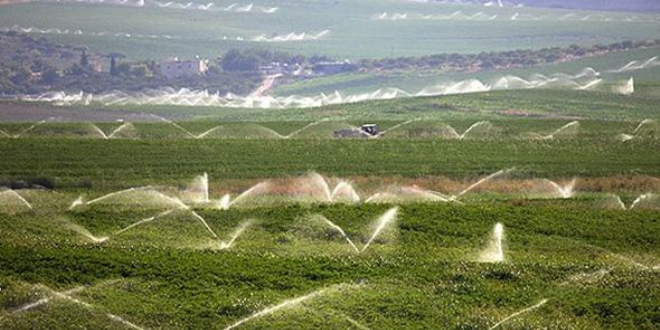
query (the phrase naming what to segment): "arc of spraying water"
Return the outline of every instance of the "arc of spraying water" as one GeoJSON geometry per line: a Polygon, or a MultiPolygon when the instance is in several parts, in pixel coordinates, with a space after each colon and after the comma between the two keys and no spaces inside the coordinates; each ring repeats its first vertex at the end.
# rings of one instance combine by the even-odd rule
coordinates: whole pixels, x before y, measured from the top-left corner
{"type": "Polygon", "coordinates": [[[530,312],[544,305],[548,302],[548,299],[542,299],[540,302],[534,305],[527,308],[523,309],[508,316],[490,328],[488,330],[492,330],[498,327],[509,320],[518,316],[522,314],[530,312]]]}
{"type": "MultiPolygon", "coordinates": [[[[15,310],[9,313],[10,315],[14,315],[22,313],[43,305],[51,301],[52,297],[48,297],[46,298],[42,298],[35,302],[29,303],[21,306],[15,310]]],[[[62,292],[63,294],[67,295],[71,295],[82,291],[88,287],[85,286],[81,286],[62,292]]],[[[38,287],[43,289],[43,287],[39,286],[38,287]]]]}
{"type": "Polygon", "coordinates": [[[350,200],[355,202],[359,202],[360,201],[360,197],[357,193],[353,188],[351,184],[345,181],[342,181],[337,184],[333,190],[330,195],[330,201],[335,201],[336,198],[340,192],[344,190],[348,190],[350,195],[350,200]]]}
{"type": "Polygon", "coordinates": [[[459,140],[460,140],[464,139],[466,135],[476,128],[476,127],[484,125],[491,125],[490,122],[486,121],[479,121],[470,126],[469,128],[464,131],[464,133],[459,136],[459,140]]]}
{"type": "Polygon", "coordinates": [[[550,139],[554,138],[556,134],[558,134],[574,126],[579,126],[579,122],[577,121],[573,121],[568,123],[556,130],[551,134],[545,137],[545,138],[550,139]]]}
{"type": "Polygon", "coordinates": [[[447,196],[439,192],[430,190],[426,190],[414,185],[415,186],[402,187],[401,190],[406,193],[410,193],[412,194],[424,196],[426,198],[430,198],[435,201],[438,200],[442,202],[449,202],[453,201],[459,203],[455,200],[452,200],[450,196],[447,196]]]}
{"type": "Polygon", "coordinates": [[[66,226],[70,229],[84,236],[90,240],[95,243],[102,243],[109,239],[107,238],[109,237],[97,237],[90,233],[87,229],[82,226],[72,223],[70,223],[66,226]]]}
{"type": "Polygon", "coordinates": [[[396,219],[397,213],[398,211],[398,207],[393,207],[381,216],[377,221],[377,226],[373,233],[365,245],[359,252],[364,252],[370,245],[373,241],[388,224],[396,219]]]}
{"type": "Polygon", "coordinates": [[[377,192],[365,199],[364,203],[370,203],[381,198],[384,194],[385,193],[377,192]]]}
{"type": "MultiPolygon", "coordinates": [[[[55,298],[69,301],[82,306],[88,309],[96,309],[96,307],[73,297],[71,295],[81,292],[90,286],[81,286],[68,290],[60,292],[54,290],[42,284],[38,284],[36,287],[48,293],[50,297],[43,298],[35,302],[26,304],[20,307],[9,314],[10,316],[22,313],[51,302],[55,298]]],[[[137,330],[143,330],[145,329],[132,323],[116,315],[107,313],[106,316],[111,320],[122,324],[137,330]]],[[[117,282],[117,280],[109,280],[101,285],[108,285],[117,282]]]]}
{"type": "Polygon", "coordinates": [[[192,182],[187,186],[186,192],[190,194],[192,193],[201,192],[201,198],[194,201],[196,203],[209,203],[209,188],[208,173],[204,172],[203,174],[194,178],[192,182]]]}
{"type": "Polygon", "coordinates": [[[379,136],[384,135],[393,130],[397,129],[402,126],[410,124],[414,122],[419,121],[422,119],[420,118],[414,118],[395,125],[383,131],[376,135],[376,137],[381,137],[379,136]]]}
{"type": "Polygon", "coordinates": [[[92,123],[88,124],[91,125],[92,129],[99,134],[102,138],[107,140],[108,138],[108,137],[103,130],[102,130],[96,125],[92,123]]]}
{"type": "Polygon", "coordinates": [[[179,199],[175,197],[169,196],[158,191],[149,186],[144,186],[146,187],[131,188],[107,194],[97,198],[84,203],[86,205],[91,205],[102,201],[116,196],[133,192],[138,191],[148,191],[156,194],[160,198],[172,204],[177,205],[178,209],[182,209],[186,210],[190,208],[179,199]]]}
{"type": "Polygon", "coordinates": [[[478,186],[498,176],[505,174],[514,170],[516,168],[508,168],[510,169],[501,170],[492,174],[488,175],[487,177],[483,178],[472,184],[462,191],[457,194],[450,197],[450,200],[455,200],[472,190],[478,186]]]}
{"type": "Polygon", "coordinates": [[[618,204],[618,206],[620,206],[622,210],[627,210],[627,208],[625,204],[623,202],[619,196],[615,195],[616,201],[618,204]]]}
{"type": "Polygon", "coordinates": [[[226,330],[230,330],[235,328],[241,325],[254,319],[272,314],[280,310],[284,309],[288,307],[293,307],[301,304],[306,301],[322,295],[329,291],[334,290],[340,289],[348,286],[347,284],[338,284],[315,291],[306,295],[286,300],[274,306],[269,307],[262,310],[246,317],[223,329],[226,330]]]}
{"type": "Polygon", "coordinates": [[[631,210],[639,205],[639,203],[643,202],[645,200],[652,198],[654,195],[651,193],[647,193],[637,197],[630,205],[631,206],[626,206],[624,202],[622,201],[621,197],[615,194],[611,194],[612,197],[620,208],[622,210],[631,210]]]}
{"type": "Polygon", "coordinates": [[[649,199],[654,195],[651,193],[647,193],[640,196],[632,202],[632,203],[628,209],[631,210],[636,207],[639,203],[645,200],[649,199]]]}
{"type": "Polygon", "coordinates": [[[326,202],[331,202],[332,200],[332,191],[331,191],[328,183],[324,177],[319,174],[315,172],[310,172],[308,175],[309,180],[310,180],[315,184],[320,186],[323,192],[324,198],[326,202]]]}
{"type": "Polygon", "coordinates": [[[604,80],[600,78],[598,78],[589,82],[584,85],[578,85],[577,84],[576,89],[581,90],[587,90],[599,84],[604,80]]]}
{"type": "Polygon", "coordinates": [[[360,253],[360,251],[354,243],[346,234],[343,229],[330,220],[326,218],[327,217],[321,215],[320,218],[326,222],[329,226],[339,232],[346,240],[353,249],[358,253],[360,253]]]}
{"type": "Polygon", "coordinates": [[[126,122],[111,132],[107,137],[109,139],[114,138],[115,135],[123,130],[128,128],[129,127],[133,127],[133,126],[130,122],[126,122]]]}
{"type": "Polygon", "coordinates": [[[205,137],[211,133],[223,127],[219,125],[218,125],[200,134],[195,136],[195,139],[201,139],[205,137]]]}
{"type": "Polygon", "coordinates": [[[252,220],[248,220],[238,225],[236,229],[232,233],[228,242],[222,242],[221,245],[221,249],[227,249],[231,248],[235,241],[253,222],[252,220]]]}
{"type": "Polygon", "coordinates": [[[206,221],[206,220],[193,210],[190,210],[192,215],[202,223],[205,227],[212,235],[215,239],[219,239],[218,235],[213,231],[206,221]]]}
{"type": "Polygon", "coordinates": [[[632,134],[633,136],[637,134],[642,127],[648,124],[650,124],[654,122],[652,119],[644,119],[637,125],[632,134]]]}
{"type": "Polygon", "coordinates": [[[76,207],[84,204],[83,196],[82,195],[77,198],[77,199],[72,202],[68,209],[70,211],[74,209],[76,207]]]}
{"type": "Polygon", "coordinates": [[[107,194],[97,198],[89,201],[84,204],[86,205],[90,205],[98,202],[112,197],[118,195],[134,191],[138,188],[131,188],[107,194]]]}
{"type": "Polygon", "coordinates": [[[43,124],[47,122],[47,120],[42,120],[32,125],[26,129],[17,134],[12,137],[17,138],[18,138],[21,136],[26,134],[31,131],[38,126],[43,124]]]}
{"type": "Polygon", "coordinates": [[[569,198],[573,196],[573,189],[577,180],[577,178],[573,178],[569,183],[564,186],[561,186],[557,183],[551,180],[547,179],[543,179],[544,182],[552,186],[555,191],[558,192],[561,198],[569,198]]]}
{"type": "MultiPolygon", "coordinates": [[[[73,297],[69,294],[58,292],[47,287],[42,285],[39,285],[56,297],[65,300],[69,301],[82,306],[86,308],[91,310],[97,308],[90,304],[73,297]]],[[[114,314],[106,313],[106,317],[115,322],[117,322],[130,327],[137,330],[145,330],[145,329],[130,322],[114,314]]]]}
{"type": "Polygon", "coordinates": [[[22,196],[19,193],[12,189],[7,189],[3,191],[0,191],[0,195],[7,194],[13,195],[14,196],[22,203],[30,209],[33,209],[32,205],[22,196]]]}
{"type": "Polygon", "coordinates": [[[285,136],[281,136],[285,139],[289,139],[312,127],[317,125],[323,122],[325,122],[329,120],[328,118],[325,118],[318,121],[310,123],[299,129],[285,136]]]}
{"type": "Polygon", "coordinates": [[[154,115],[156,114],[151,114],[151,116],[162,121],[171,125],[179,130],[183,132],[189,137],[195,139],[198,137],[192,133],[181,126],[170,120],[160,116],[154,115]]]}
{"type": "MultiPolygon", "coordinates": [[[[225,195],[227,200],[226,209],[228,209],[233,205],[249,196],[254,192],[259,191],[266,188],[269,182],[265,181],[257,184],[251,187],[250,188],[239,195],[234,199],[230,201],[230,196],[229,195],[225,195]]],[[[223,200],[225,200],[225,198],[223,195],[223,200]]]]}
{"type": "Polygon", "coordinates": [[[504,226],[498,222],[493,228],[490,241],[486,249],[481,252],[479,259],[480,262],[495,263],[504,262],[505,260],[503,244],[504,236],[504,226]]]}
{"type": "Polygon", "coordinates": [[[114,237],[125,232],[133,228],[149,222],[151,222],[157,219],[168,215],[172,213],[175,210],[167,210],[169,211],[162,212],[157,215],[147,218],[143,219],[124,228],[114,233],[114,237]]]}

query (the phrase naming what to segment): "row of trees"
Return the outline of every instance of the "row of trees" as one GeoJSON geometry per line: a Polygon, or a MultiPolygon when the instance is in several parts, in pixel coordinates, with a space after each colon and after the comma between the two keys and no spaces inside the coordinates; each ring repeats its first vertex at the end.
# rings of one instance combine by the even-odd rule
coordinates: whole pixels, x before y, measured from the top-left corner
{"type": "MultiPolygon", "coordinates": [[[[162,87],[206,89],[223,93],[247,94],[256,88],[263,78],[259,68],[277,63],[284,65],[313,68],[324,62],[333,62],[331,58],[324,56],[308,56],[264,49],[231,50],[210,63],[206,74],[169,79],[160,74],[159,64],[152,60],[131,61],[122,53],[90,54],[86,47],[76,47],[56,44],[43,38],[37,39],[14,32],[0,33],[0,94],[34,94],[50,90],[83,91],[97,93],[113,90],[132,91],[162,87]],[[100,71],[99,62],[109,63],[109,71],[100,71]]],[[[361,60],[351,65],[353,69],[364,71],[434,69],[446,71],[472,71],[534,66],[539,64],[552,63],[599,54],[637,48],[660,46],[660,40],[650,41],[625,41],[611,44],[586,47],[575,45],[564,48],[557,47],[534,50],[518,50],[499,52],[484,52],[477,54],[441,54],[418,57],[408,57],[361,60]]]]}
{"type": "Polygon", "coordinates": [[[527,67],[543,64],[553,63],[600,54],[638,48],[660,46],[660,40],[652,41],[625,41],[604,45],[596,45],[589,47],[574,45],[565,48],[557,47],[534,50],[518,50],[499,52],[484,52],[477,54],[442,54],[418,57],[409,57],[374,59],[365,59],[358,62],[358,66],[363,70],[404,70],[427,69],[439,69],[447,71],[469,71],[527,67]]]}

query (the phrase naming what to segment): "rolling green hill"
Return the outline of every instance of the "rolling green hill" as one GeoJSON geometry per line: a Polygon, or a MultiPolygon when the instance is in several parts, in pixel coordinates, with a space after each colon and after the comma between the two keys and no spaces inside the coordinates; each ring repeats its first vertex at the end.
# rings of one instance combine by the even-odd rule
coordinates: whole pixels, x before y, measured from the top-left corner
{"type": "Polygon", "coordinates": [[[264,47],[311,55],[316,54],[328,55],[337,58],[377,58],[459,52],[464,53],[558,46],[603,44],[629,39],[636,40],[657,38],[657,14],[598,12],[525,8],[506,8],[414,2],[361,0],[348,2],[306,1],[285,2],[275,1],[262,1],[255,4],[216,0],[207,10],[203,8],[209,3],[193,3],[186,9],[176,9],[186,3],[160,3],[154,0],[141,2],[89,2],[33,3],[4,6],[0,16],[1,28],[24,29],[33,33],[43,33],[63,43],[88,45],[94,52],[120,51],[134,58],[161,58],[165,56],[191,57],[197,55],[214,58],[231,48],[264,47]]]}

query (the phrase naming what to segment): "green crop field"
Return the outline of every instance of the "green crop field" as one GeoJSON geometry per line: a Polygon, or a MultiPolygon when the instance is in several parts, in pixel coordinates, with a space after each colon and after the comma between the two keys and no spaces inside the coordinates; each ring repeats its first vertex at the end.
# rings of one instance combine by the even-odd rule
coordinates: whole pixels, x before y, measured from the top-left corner
{"type": "MultiPolygon", "coordinates": [[[[417,71],[351,73],[339,75],[313,78],[287,84],[276,85],[274,92],[277,96],[331,94],[336,91],[343,95],[366,93],[372,93],[380,89],[399,89],[411,94],[417,93],[433,86],[449,85],[472,79],[478,80],[488,86],[495,86],[499,80],[505,77],[515,77],[530,81],[534,80],[535,76],[542,75],[550,78],[554,76],[563,75],[572,78],[586,72],[597,73],[598,79],[603,79],[603,83],[593,87],[594,91],[609,91],[612,84],[619,84],[633,76],[635,83],[635,93],[657,98],[660,94],[657,85],[657,78],[660,74],[660,66],[652,65],[642,68],[627,70],[619,70],[633,61],[636,66],[648,60],[656,59],[660,54],[660,48],[650,48],[624,51],[580,59],[563,63],[535,66],[531,68],[482,71],[474,73],[436,72],[431,70],[417,71]]],[[[552,86],[541,86],[540,89],[547,88],[552,88],[552,86]]],[[[576,87],[563,86],[567,89],[576,87]]]]}
{"type": "MultiPolygon", "coordinates": [[[[0,329],[485,329],[613,329],[660,329],[660,128],[658,48],[640,48],[532,68],[457,73],[421,72],[358,73],[316,78],[276,86],[273,97],[230,97],[188,89],[126,93],[109,91],[96,95],[60,91],[0,101],[0,329]],[[363,124],[376,124],[381,131],[375,137],[358,133],[363,124]]],[[[212,59],[233,48],[258,48],[353,59],[496,51],[657,39],[658,13],[601,12],[386,0],[330,1],[191,2],[61,0],[0,4],[0,30],[18,31],[90,48],[91,53],[123,52],[129,59],[201,56],[212,59]]]]}
{"type": "Polygon", "coordinates": [[[194,2],[186,9],[175,9],[186,4],[146,0],[121,3],[113,1],[87,3],[74,1],[57,3],[41,2],[5,6],[0,13],[0,28],[28,31],[36,35],[46,35],[64,43],[88,45],[94,52],[122,52],[133,58],[161,58],[165,56],[191,57],[197,55],[214,58],[231,48],[262,47],[289,51],[296,53],[328,55],[339,58],[376,58],[421,55],[452,52],[469,53],[527,48],[535,49],[556,46],[606,44],[623,40],[657,39],[657,14],[635,13],[613,13],[525,8],[504,8],[447,4],[367,0],[344,2],[310,1],[283,2],[277,1],[261,1],[250,6],[250,2],[215,1],[209,8],[201,7],[210,3],[194,2]],[[617,29],[610,29],[613,23],[617,24],[617,29]]]}
{"type": "MultiPolygon", "coordinates": [[[[220,121],[218,117],[202,118],[216,108],[160,107],[55,107],[43,104],[3,103],[0,145],[0,184],[0,199],[0,327],[10,329],[100,328],[105,329],[412,328],[501,329],[656,329],[660,323],[657,302],[660,298],[659,263],[660,158],[654,99],[584,92],[538,90],[395,100],[291,110],[290,117],[268,121],[220,121]],[[333,139],[333,130],[358,126],[371,117],[385,133],[374,139],[333,139]],[[141,108],[142,121],[116,122],[114,118],[136,115],[141,108]],[[174,123],[147,116],[149,112],[177,119],[174,123]],[[555,118],[511,118],[534,113],[555,118]],[[310,123],[306,118],[324,119],[320,114],[332,114],[329,119],[310,123]],[[58,118],[47,121],[37,121],[50,112],[58,118]],[[338,121],[344,111],[354,118],[338,121]]],[[[258,109],[235,110],[235,119],[258,118],[258,109]]]]}
{"type": "MultiPolygon", "coordinates": [[[[285,328],[383,328],[516,329],[538,328],[561,329],[655,329],[659,323],[657,305],[660,295],[657,265],[659,224],[656,210],[641,207],[628,211],[595,207],[593,195],[565,200],[533,199],[486,203],[406,203],[399,206],[384,204],[290,204],[254,208],[247,200],[224,211],[202,203],[192,208],[176,207],[167,199],[139,199],[136,191],[68,207],[75,194],[65,192],[20,191],[32,207],[18,206],[0,215],[0,227],[3,231],[0,249],[0,324],[6,329],[53,329],[75,327],[112,329],[285,328]],[[488,250],[502,242],[504,261],[490,261],[488,250]],[[496,223],[502,223],[505,236],[500,242],[491,233],[496,223]]],[[[4,207],[10,198],[2,196],[4,207]]]]}
{"type": "MultiPolygon", "coordinates": [[[[504,90],[476,93],[422,97],[403,97],[393,100],[380,100],[302,108],[282,108],[198,106],[182,106],[163,104],[128,104],[105,105],[96,102],[88,106],[78,103],[62,106],[33,102],[0,102],[0,119],[4,122],[25,122],[28,126],[43,120],[53,121],[104,122],[120,120],[131,122],[161,121],[160,116],[176,121],[199,122],[198,127],[190,127],[198,135],[208,129],[227,122],[274,123],[284,123],[299,122],[283,128],[270,127],[280,134],[286,134],[309,123],[324,120],[357,124],[375,121],[394,121],[403,122],[411,119],[462,121],[492,120],[515,117],[565,118],[575,120],[612,120],[638,123],[643,120],[658,118],[657,102],[659,87],[655,81],[637,85],[635,94],[627,96],[603,92],[559,89],[538,89],[504,90]]],[[[20,133],[21,128],[0,127],[12,134],[20,133]]]]}

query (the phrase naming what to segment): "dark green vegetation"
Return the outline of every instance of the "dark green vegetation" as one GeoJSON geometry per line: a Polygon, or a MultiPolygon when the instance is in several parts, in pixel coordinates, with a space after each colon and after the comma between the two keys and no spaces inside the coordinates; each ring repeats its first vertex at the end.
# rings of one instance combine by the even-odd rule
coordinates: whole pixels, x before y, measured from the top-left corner
{"type": "MultiPolygon", "coordinates": [[[[237,329],[276,328],[324,328],[387,329],[414,328],[489,329],[511,314],[544,302],[536,308],[506,321],[500,329],[655,329],[660,326],[659,223],[657,199],[649,199],[644,206],[624,211],[613,194],[620,194],[626,209],[642,193],[656,193],[660,176],[657,121],[646,123],[629,142],[621,142],[617,136],[634,132],[643,116],[656,118],[652,99],[559,91],[531,91],[375,102],[291,111],[289,121],[232,122],[204,119],[177,122],[181,129],[164,122],[134,121],[131,129],[115,139],[103,139],[91,123],[49,121],[29,129],[36,121],[1,123],[0,158],[0,183],[16,187],[49,186],[54,190],[16,190],[32,206],[31,210],[8,191],[0,191],[0,324],[3,329],[131,328],[117,318],[146,329],[223,329],[255,313],[295,298],[292,304],[238,325],[237,329]],[[340,233],[321,220],[320,215],[338,224],[361,250],[375,231],[377,219],[392,208],[392,204],[275,203],[252,206],[247,202],[222,211],[209,204],[188,203],[192,209],[157,207],[137,199],[70,207],[79,194],[86,201],[121,189],[150,185],[168,192],[180,190],[194,177],[208,171],[211,200],[218,200],[226,191],[235,196],[261,180],[286,178],[315,170],[327,176],[354,179],[362,199],[390,182],[419,182],[422,187],[435,189],[445,176],[462,182],[453,188],[436,188],[443,192],[458,192],[478,178],[509,167],[517,167],[507,177],[461,199],[461,203],[403,203],[392,221],[362,253],[357,253],[340,233]],[[562,178],[579,177],[580,193],[571,199],[537,199],[522,192],[527,178],[562,178]],[[575,128],[545,140],[530,139],[530,131],[547,136],[573,119],[506,118],[512,115],[546,115],[555,108],[566,109],[561,114],[600,118],[626,118],[631,121],[581,119],[575,128]],[[335,129],[363,123],[369,117],[388,133],[379,138],[337,140],[328,136],[335,129]],[[488,245],[493,226],[499,222],[505,226],[506,263],[479,263],[480,252],[488,245]],[[487,131],[476,130],[461,141],[441,135],[448,124],[462,134],[480,115],[492,125],[487,131]],[[341,116],[345,113],[355,116],[345,121],[323,121],[286,139],[277,136],[291,134],[324,115],[341,116]],[[242,226],[247,226],[228,249],[221,248],[242,226]],[[25,311],[20,309],[45,297],[52,300],[25,311]],[[429,117],[396,127],[421,112],[429,117]],[[221,126],[205,139],[190,138],[221,126]],[[152,217],[158,217],[120,233],[123,228],[152,217]],[[207,230],[192,210],[209,224],[207,230]]],[[[59,108],[19,105],[23,112],[38,114],[46,109],[61,117],[76,112],[75,118],[135,113],[132,108],[59,108]]],[[[161,115],[200,116],[212,109],[160,107],[147,109],[161,115]]],[[[264,110],[229,110],[217,116],[249,118],[264,110]]],[[[122,125],[109,118],[94,125],[106,135],[122,125]]],[[[297,185],[280,186],[285,193],[297,185]]]]}
{"type": "MultiPolygon", "coordinates": [[[[17,190],[0,189],[0,329],[224,329],[245,319],[236,329],[550,329],[660,329],[660,219],[658,211],[660,165],[657,68],[624,70],[657,56],[657,49],[635,49],[558,65],[487,72],[476,78],[462,72],[435,78],[456,81],[515,75],[526,79],[534,73],[576,75],[588,66],[603,74],[604,85],[635,78],[632,96],[564,90],[522,90],[333,105],[307,109],[240,109],[154,105],[66,106],[1,102],[0,110],[0,184],[17,190]],[[361,203],[330,203],[326,195],[310,203],[303,192],[323,186],[298,177],[313,170],[327,177],[326,187],[347,179],[355,188],[361,203]],[[388,133],[377,139],[332,139],[332,131],[374,122],[388,133]],[[498,241],[490,237],[497,222],[504,226],[505,262],[483,263],[482,250],[498,241]],[[456,195],[487,174],[515,167],[512,171],[444,204],[430,190],[456,195]],[[383,205],[367,201],[369,196],[397,191],[422,191],[429,202],[393,198],[383,205]],[[233,204],[241,193],[264,181],[274,193],[233,204]],[[96,203],[100,197],[123,189],[148,186],[130,193],[96,203]],[[208,190],[189,184],[192,178],[208,172],[208,190]],[[574,176],[576,181],[574,197],[557,198],[574,176]],[[398,216],[381,228],[378,222],[398,207],[398,216]],[[461,139],[456,138],[477,121],[488,121],[461,139]],[[192,191],[210,198],[202,202],[187,195],[192,191]],[[269,315],[244,319],[277,305],[269,315]],[[580,122],[553,136],[559,128],[574,121],[580,122]],[[151,114],[176,121],[169,124],[151,114]],[[105,138],[127,123],[113,138],[105,138]],[[324,216],[347,234],[324,221],[324,216]]],[[[88,45],[91,53],[121,52],[133,58],[156,59],[169,56],[213,58],[230,49],[263,48],[308,56],[323,54],[331,58],[396,58],[446,53],[490,55],[467,63],[489,67],[508,66],[497,58],[497,52],[509,52],[523,63],[531,58],[557,60],[568,56],[555,48],[578,44],[576,52],[594,44],[657,39],[657,15],[467,6],[382,0],[285,2],[265,0],[257,5],[281,7],[271,13],[219,11],[230,3],[216,3],[214,10],[162,8],[150,0],[143,7],[85,3],[30,3],[1,7],[0,23],[40,31],[65,44],[88,45]],[[257,41],[291,34],[307,36],[305,41],[257,41]],[[522,44],[540,53],[518,53],[522,44]],[[409,19],[393,20],[392,15],[405,13],[409,19]]],[[[393,76],[339,76],[292,86],[281,94],[333,92],[345,85],[350,94],[373,92],[370,86],[423,89],[429,78],[389,72],[393,76]]]]}
{"type": "Polygon", "coordinates": [[[597,141],[575,140],[571,141],[449,140],[430,140],[408,141],[401,139],[372,141],[298,140],[144,140],[140,141],[110,140],[76,140],[56,138],[0,139],[0,153],[11,156],[0,159],[0,171],[4,180],[30,179],[44,177],[52,179],[56,185],[64,187],[90,181],[101,186],[117,186],[147,183],[155,178],[167,182],[186,179],[207,171],[217,178],[265,178],[299,174],[312,170],[336,176],[402,175],[408,177],[435,175],[455,177],[473,177],[491,173],[505,168],[516,167],[524,176],[551,177],[629,175],[637,174],[660,175],[660,155],[656,152],[657,140],[622,143],[610,136],[597,141]]]}
{"type": "Polygon", "coordinates": [[[107,235],[148,214],[148,210],[119,213],[102,208],[64,212],[46,220],[51,211],[36,210],[12,216],[0,215],[3,236],[0,251],[0,324],[8,329],[63,328],[74,325],[97,328],[126,328],[104,316],[110,312],[142,327],[172,329],[223,328],[262,309],[324,288],[329,290],[293,306],[245,323],[239,329],[274,328],[412,328],[487,329],[508,315],[548,298],[548,303],[505,324],[504,329],[548,328],[553,329],[655,329],[660,323],[656,302],[660,299],[660,282],[656,272],[635,264],[629,257],[644,262],[656,262],[660,247],[656,239],[660,229],[655,211],[601,211],[556,202],[522,206],[502,205],[469,206],[414,204],[401,207],[399,219],[366,252],[357,255],[338,233],[309,217],[319,213],[337,223],[361,247],[370,236],[370,224],[389,207],[384,205],[291,207],[224,211],[198,211],[223,239],[244,219],[256,219],[230,250],[220,251],[202,248],[212,239],[200,223],[182,214],[155,221],[100,244],[91,244],[66,226],[68,221],[83,225],[96,235],[107,235]],[[506,225],[507,264],[485,264],[475,262],[479,251],[486,245],[493,224],[499,220],[506,225]],[[89,287],[70,295],[92,306],[87,308],[61,297],[33,310],[11,315],[19,306],[52,295],[47,289],[27,283],[39,283],[56,290],[67,290],[82,284],[89,287]],[[175,234],[178,239],[163,239],[175,234]]]}
{"type": "Polygon", "coordinates": [[[557,47],[534,50],[527,49],[502,52],[482,52],[478,54],[441,54],[419,57],[410,57],[390,58],[373,60],[369,58],[358,62],[359,69],[386,70],[438,69],[444,71],[474,72],[480,70],[506,69],[531,67],[578,59],[584,57],[590,57],[605,54],[609,52],[617,52],[640,48],[654,48],[660,45],[660,40],[644,41],[635,42],[631,41],[619,42],[607,45],[595,45],[587,47],[583,47],[575,44],[565,48],[557,47]]]}
{"type": "MultiPolygon", "coordinates": [[[[518,177],[597,177],[660,174],[657,146],[659,135],[657,101],[643,96],[627,97],[585,92],[535,90],[502,92],[370,102],[309,109],[227,109],[161,106],[148,107],[66,108],[8,103],[2,105],[5,118],[31,122],[7,122],[0,125],[0,153],[12,156],[0,158],[0,180],[6,182],[47,178],[60,189],[71,186],[90,185],[103,190],[143,184],[180,182],[205,172],[222,179],[254,179],[298,175],[312,170],[334,176],[401,176],[405,177],[448,176],[454,178],[473,178],[514,166],[518,177]],[[102,117],[119,118],[144,111],[170,117],[197,118],[173,123],[133,121],[111,139],[103,140],[100,132],[107,136],[125,124],[113,122],[81,123],[47,122],[34,126],[49,111],[59,118],[71,117],[78,121],[86,117],[91,121],[103,121],[102,117]],[[385,134],[377,139],[336,139],[331,136],[335,130],[358,126],[366,123],[377,123],[385,134]],[[488,120],[488,124],[474,129],[461,140],[446,133],[452,128],[460,135],[478,120],[488,120]],[[643,119],[649,119],[629,141],[621,142],[622,134],[633,134],[643,119]],[[541,139],[573,121],[578,123],[548,139],[541,139]],[[306,125],[325,118],[311,127],[306,125]],[[246,122],[258,118],[261,122],[246,122]]],[[[142,119],[158,120],[142,113],[142,119]]]]}
{"type": "Polygon", "coordinates": [[[234,70],[223,70],[221,65],[213,61],[209,63],[209,69],[204,76],[189,76],[174,78],[164,77],[160,71],[160,58],[143,60],[126,59],[126,55],[113,51],[103,54],[89,52],[88,46],[61,45],[43,37],[39,38],[12,31],[0,34],[0,94],[14,95],[23,94],[37,94],[52,91],[66,91],[96,93],[121,90],[126,91],[136,91],[166,87],[177,88],[208,89],[224,94],[229,93],[248,94],[258,86],[262,79],[261,73],[256,70],[246,70],[238,72],[234,70]]]}

